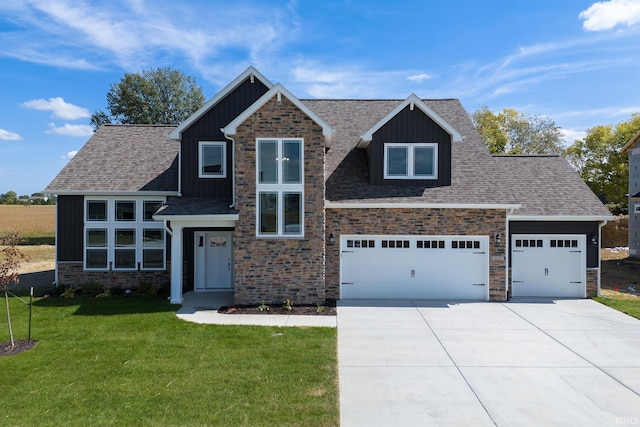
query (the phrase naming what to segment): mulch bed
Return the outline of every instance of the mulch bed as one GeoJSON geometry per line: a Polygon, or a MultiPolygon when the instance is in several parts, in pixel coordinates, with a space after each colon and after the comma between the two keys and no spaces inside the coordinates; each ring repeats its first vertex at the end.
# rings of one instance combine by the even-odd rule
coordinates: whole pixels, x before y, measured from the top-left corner
{"type": "Polygon", "coordinates": [[[36,345],[37,341],[33,340],[30,341],[26,340],[14,340],[15,346],[12,347],[10,342],[0,343],[0,357],[5,356],[10,356],[19,354],[32,348],[36,345]]]}
{"type": "Polygon", "coordinates": [[[243,306],[221,307],[217,312],[224,314],[243,314],[282,315],[336,315],[336,309],[335,304],[329,304],[324,306],[324,310],[318,310],[318,306],[314,305],[297,305],[291,310],[286,310],[279,306],[270,306],[268,310],[260,310],[255,306],[243,306]]]}

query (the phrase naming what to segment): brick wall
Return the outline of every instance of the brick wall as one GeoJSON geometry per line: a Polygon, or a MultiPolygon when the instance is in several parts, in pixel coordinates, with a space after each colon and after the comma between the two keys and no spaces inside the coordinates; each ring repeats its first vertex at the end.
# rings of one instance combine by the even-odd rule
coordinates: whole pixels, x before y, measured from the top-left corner
{"type": "Polygon", "coordinates": [[[339,235],[344,234],[385,234],[408,235],[488,235],[490,248],[489,262],[490,274],[490,286],[489,290],[490,300],[497,301],[506,301],[505,227],[506,215],[504,210],[456,209],[331,209],[326,211],[326,234],[334,233],[335,243],[327,246],[326,263],[326,298],[339,299],[339,274],[340,252],[339,235]],[[495,245],[494,236],[498,233],[502,234],[502,243],[495,245]]]}
{"type": "Polygon", "coordinates": [[[235,150],[236,207],[240,215],[234,233],[234,266],[235,272],[234,295],[236,304],[258,304],[262,301],[280,304],[283,299],[291,299],[294,304],[310,304],[325,301],[324,278],[325,273],[324,252],[325,241],[324,192],[324,139],[321,128],[285,97],[278,103],[275,97],[237,128],[235,150]],[[256,238],[256,138],[304,138],[304,238],[256,238]]]}
{"type": "Polygon", "coordinates": [[[69,286],[73,287],[80,286],[89,282],[98,283],[102,285],[106,288],[118,287],[124,289],[129,289],[138,287],[141,281],[152,283],[159,287],[164,285],[170,282],[170,263],[167,261],[166,270],[156,271],[84,271],[82,262],[58,262],[58,285],[69,286]]]}

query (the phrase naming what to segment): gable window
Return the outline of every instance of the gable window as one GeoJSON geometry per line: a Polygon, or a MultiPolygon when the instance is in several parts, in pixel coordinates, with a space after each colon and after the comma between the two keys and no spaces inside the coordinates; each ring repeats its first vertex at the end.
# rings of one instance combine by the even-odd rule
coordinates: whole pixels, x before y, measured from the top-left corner
{"type": "Polygon", "coordinates": [[[437,179],[437,144],[433,143],[388,143],[384,145],[384,179],[437,179]]]}
{"type": "Polygon", "coordinates": [[[304,196],[303,143],[302,139],[257,139],[256,181],[257,189],[257,235],[264,237],[303,237],[303,204],[304,196]]]}
{"type": "Polygon", "coordinates": [[[163,200],[144,200],[129,198],[107,198],[100,200],[85,200],[85,269],[92,270],[161,270],[165,268],[165,232],[163,222],[153,220],[152,215],[162,204],[163,200]]]}
{"type": "Polygon", "coordinates": [[[226,178],[226,142],[219,142],[199,141],[199,178],[226,178]]]}

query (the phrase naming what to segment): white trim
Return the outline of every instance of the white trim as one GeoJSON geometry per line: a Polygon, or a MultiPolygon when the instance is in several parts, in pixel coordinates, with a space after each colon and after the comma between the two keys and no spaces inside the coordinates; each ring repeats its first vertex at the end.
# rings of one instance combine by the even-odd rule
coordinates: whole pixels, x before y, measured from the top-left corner
{"type": "Polygon", "coordinates": [[[383,175],[384,179],[400,179],[423,180],[433,180],[438,178],[438,143],[383,143],[383,175]],[[401,175],[388,175],[388,149],[393,148],[401,148],[403,147],[407,148],[407,162],[406,166],[407,174],[403,176],[401,175]],[[415,148],[424,148],[433,148],[433,174],[429,175],[415,175],[415,148]]]}
{"type": "Polygon", "coordinates": [[[222,179],[227,178],[227,163],[226,158],[227,154],[226,145],[227,145],[225,141],[198,141],[198,178],[209,179],[222,179]],[[203,171],[203,166],[202,162],[203,158],[203,151],[204,147],[222,147],[222,164],[221,166],[222,170],[222,174],[205,174],[203,171]]]}
{"type": "Polygon", "coordinates": [[[274,85],[256,69],[252,65],[243,72],[221,90],[218,93],[184,121],[170,133],[169,132],[168,138],[174,140],[181,140],[183,132],[202,116],[212,108],[220,101],[244,82],[247,78],[251,78],[251,83],[254,83],[256,77],[269,89],[274,85]]]}
{"type": "Polygon", "coordinates": [[[376,203],[366,202],[362,203],[354,202],[337,202],[325,201],[325,208],[346,209],[384,209],[405,208],[428,209],[433,209],[437,208],[444,209],[516,209],[522,206],[519,204],[490,204],[440,203],[394,203],[390,202],[376,203]]]}
{"type": "Polygon", "coordinates": [[[552,216],[554,215],[544,216],[534,216],[536,215],[529,216],[525,215],[521,216],[517,215],[508,215],[508,220],[511,221],[578,221],[602,221],[611,220],[615,217],[611,216],[572,216],[568,215],[564,216],[560,215],[552,216]]]}
{"type": "Polygon", "coordinates": [[[322,132],[325,139],[325,147],[331,147],[336,132],[323,120],[283,86],[280,84],[276,84],[266,93],[225,127],[221,129],[225,137],[229,138],[236,135],[237,127],[241,124],[262,107],[275,96],[279,99],[284,96],[306,115],[322,128],[322,132]]]}
{"type": "MultiPolygon", "coordinates": [[[[183,222],[189,223],[193,222],[214,221],[230,221],[233,223],[239,219],[239,214],[223,214],[201,215],[164,215],[161,214],[152,216],[154,219],[171,221],[172,224],[178,221],[183,222]]],[[[218,225],[209,225],[212,226],[220,226],[218,225]]]]}
{"type": "Polygon", "coordinates": [[[434,121],[448,133],[452,136],[452,142],[460,142],[463,140],[463,136],[457,130],[434,111],[423,101],[415,94],[411,94],[408,98],[395,108],[381,120],[365,133],[362,135],[357,147],[360,148],[366,148],[373,138],[373,134],[409,105],[413,105],[419,109],[434,121]]]}
{"type": "Polygon", "coordinates": [[[181,195],[176,191],[112,191],[90,190],[81,190],[65,191],[47,190],[48,193],[59,195],[78,195],[96,197],[153,197],[176,196],[181,195]]]}

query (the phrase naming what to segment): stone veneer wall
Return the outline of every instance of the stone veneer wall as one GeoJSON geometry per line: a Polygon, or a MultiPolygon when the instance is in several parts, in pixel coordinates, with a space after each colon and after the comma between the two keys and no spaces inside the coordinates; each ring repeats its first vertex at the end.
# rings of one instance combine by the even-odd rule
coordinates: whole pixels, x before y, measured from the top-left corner
{"type": "Polygon", "coordinates": [[[58,262],[58,285],[67,286],[81,286],[89,282],[98,283],[102,285],[106,288],[111,288],[118,287],[124,289],[128,289],[138,287],[141,281],[151,283],[159,287],[164,285],[170,282],[170,264],[168,261],[165,270],[125,271],[91,271],[83,270],[83,262],[58,262]]]}
{"type": "Polygon", "coordinates": [[[586,282],[587,280],[586,287],[586,298],[592,298],[598,296],[598,282],[600,271],[600,269],[587,269],[586,282]]]}
{"type": "Polygon", "coordinates": [[[294,304],[311,304],[325,301],[325,260],[324,256],[325,236],[324,196],[325,192],[324,175],[324,156],[325,146],[321,128],[284,96],[279,103],[275,97],[238,127],[235,140],[235,183],[236,189],[235,204],[239,214],[234,233],[234,267],[235,271],[234,298],[236,304],[258,304],[263,300],[269,303],[281,304],[283,299],[291,299],[294,304]],[[303,138],[304,174],[304,238],[256,238],[256,138],[303,138]]]}
{"type": "Polygon", "coordinates": [[[458,209],[377,209],[373,208],[363,209],[342,209],[332,208],[326,210],[326,234],[334,233],[336,243],[327,246],[326,263],[326,298],[339,299],[340,293],[340,234],[366,234],[375,235],[382,234],[411,235],[468,235],[489,236],[490,255],[489,260],[489,298],[493,301],[503,301],[507,300],[506,289],[506,271],[505,242],[506,212],[502,210],[458,209]],[[498,232],[502,234],[501,244],[495,244],[495,236],[498,232]]]}

